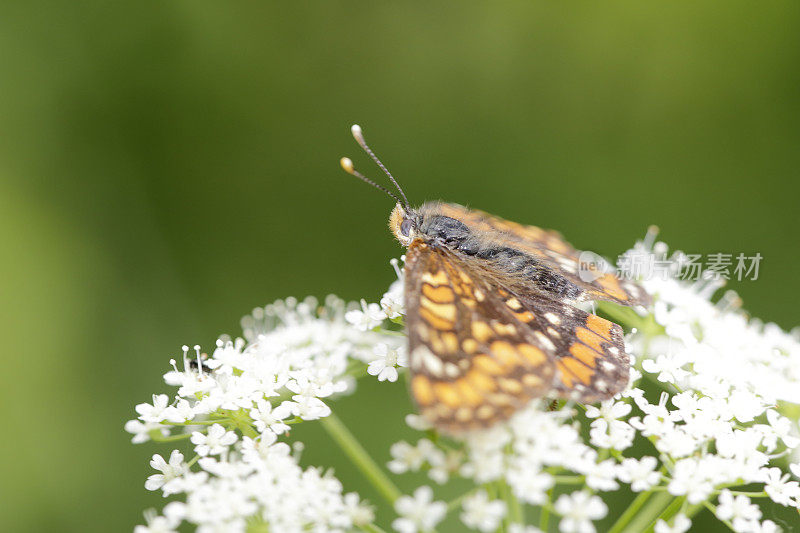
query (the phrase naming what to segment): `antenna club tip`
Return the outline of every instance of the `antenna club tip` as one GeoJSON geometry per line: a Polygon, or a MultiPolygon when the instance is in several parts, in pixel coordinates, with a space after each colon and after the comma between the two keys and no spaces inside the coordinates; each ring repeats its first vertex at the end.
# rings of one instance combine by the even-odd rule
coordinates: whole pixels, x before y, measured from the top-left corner
{"type": "Polygon", "coordinates": [[[352,174],[354,170],[354,167],[352,161],[347,157],[342,157],[340,160],[340,165],[343,170],[348,173],[352,174]]]}
{"type": "Polygon", "coordinates": [[[363,144],[364,140],[362,130],[360,126],[356,124],[355,124],[351,126],[351,133],[354,138],[361,144],[363,144]]]}

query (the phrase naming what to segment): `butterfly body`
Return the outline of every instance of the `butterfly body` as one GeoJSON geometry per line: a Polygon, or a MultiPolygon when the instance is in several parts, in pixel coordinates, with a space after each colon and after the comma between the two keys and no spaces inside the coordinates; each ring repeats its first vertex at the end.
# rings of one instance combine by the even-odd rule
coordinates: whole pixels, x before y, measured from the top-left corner
{"type": "Polygon", "coordinates": [[[390,230],[407,250],[405,265],[405,298],[411,393],[422,414],[439,430],[453,434],[488,427],[509,417],[535,397],[555,396],[587,403],[609,399],[627,386],[630,368],[620,325],[573,306],[579,302],[603,300],[629,306],[649,304],[650,296],[635,283],[581,262],[578,252],[556,232],[517,223],[454,204],[431,202],[412,209],[400,185],[367,145],[359,125],[351,127],[352,136],[382,170],[397,189],[398,195],[355,170],[349,157],[339,160],[343,170],[389,195],[397,202],[389,218],[390,230]]]}
{"type": "Polygon", "coordinates": [[[649,297],[637,285],[604,272],[595,279],[586,282],[578,274],[578,253],[555,232],[524,226],[454,204],[431,202],[413,210],[398,203],[390,217],[390,228],[402,245],[407,246],[405,291],[412,394],[423,415],[438,428],[451,434],[486,427],[509,417],[533,398],[552,395],[588,402],[604,400],[623,390],[628,381],[629,357],[625,354],[621,328],[616,324],[572,306],[577,302],[601,299],[629,305],[647,304],[649,297]]]}

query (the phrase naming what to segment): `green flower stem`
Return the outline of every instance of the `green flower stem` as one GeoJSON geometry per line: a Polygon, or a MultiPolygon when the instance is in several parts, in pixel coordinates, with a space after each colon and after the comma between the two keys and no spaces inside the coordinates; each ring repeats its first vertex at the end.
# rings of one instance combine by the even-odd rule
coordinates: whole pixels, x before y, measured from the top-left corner
{"type": "Polygon", "coordinates": [[[669,522],[682,508],[686,499],[685,495],[674,499],[664,511],[659,515],[658,519],[660,519],[669,522]]]}
{"type": "Polygon", "coordinates": [[[648,531],[659,517],[671,504],[675,498],[671,494],[663,492],[653,492],[648,500],[632,518],[624,528],[619,531],[626,533],[640,533],[644,531],[648,531]]]}
{"type": "Polygon", "coordinates": [[[582,484],[585,480],[585,476],[561,476],[557,475],[553,476],[553,480],[557,485],[562,484],[582,484]]]}
{"type": "Polygon", "coordinates": [[[328,416],[321,419],[322,426],[356,466],[388,502],[393,505],[395,501],[402,493],[380,468],[347,428],[335,414],[332,413],[328,416]]]}
{"type": "Polygon", "coordinates": [[[539,525],[539,529],[545,533],[548,531],[550,514],[550,507],[552,502],[552,498],[554,489],[551,487],[547,492],[547,500],[541,507],[539,525]]]}
{"type": "Polygon", "coordinates": [[[474,494],[478,489],[476,488],[460,495],[449,502],[448,501],[447,507],[448,513],[453,510],[459,507],[465,498],[474,494]]]}
{"type": "Polygon", "coordinates": [[[370,533],[386,533],[383,529],[378,526],[374,524],[365,524],[367,525],[359,526],[359,529],[365,532],[370,533]]]}
{"type": "MultiPolygon", "coordinates": [[[[702,505],[706,507],[712,514],[716,515],[716,510],[715,506],[708,501],[704,501],[702,505]]],[[[732,531],[736,531],[732,524],[729,520],[717,518],[722,522],[732,531]]]]}
{"type": "Polygon", "coordinates": [[[159,430],[152,430],[149,434],[150,438],[155,442],[171,442],[183,440],[191,438],[191,433],[187,433],[179,434],[175,435],[163,436],[159,430]]]}
{"type": "Polygon", "coordinates": [[[750,498],[757,498],[770,497],[765,491],[757,492],[751,492],[731,490],[731,494],[735,496],[741,495],[746,496],[750,498]]]}
{"type": "Polygon", "coordinates": [[[175,426],[194,426],[211,425],[219,423],[223,424],[231,419],[224,418],[220,419],[200,421],[192,421],[180,423],[168,422],[161,422],[162,425],[166,427],[175,426]]]}
{"type": "Polygon", "coordinates": [[[639,494],[631,503],[628,507],[612,526],[609,530],[609,533],[620,533],[625,527],[633,518],[639,510],[653,494],[655,492],[651,490],[639,494]]]}
{"type": "Polygon", "coordinates": [[[525,524],[524,513],[524,509],[519,500],[505,481],[502,480],[500,488],[508,507],[508,521],[512,523],[525,524]]]}

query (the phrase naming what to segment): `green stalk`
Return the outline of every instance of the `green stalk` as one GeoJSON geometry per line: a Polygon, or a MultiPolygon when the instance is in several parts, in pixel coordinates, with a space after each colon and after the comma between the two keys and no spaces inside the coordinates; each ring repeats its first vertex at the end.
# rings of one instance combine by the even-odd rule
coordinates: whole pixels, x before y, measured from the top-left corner
{"type": "Polygon", "coordinates": [[[667,522],[673,518],[680,511],[684,504],[686,500],[686,496],[682,496],[674,499],[666,509],[660,514],[658,518],[667,522]]]}
{"type": "Polygon", "coordinates": [[[547,492],[547,498],[546,503],[541,506],[540,510],[540,514],[539,529],[544,532],[547,533],[549,527],[550,509],[552,502],[553,490],[554,490],[552,486],[547,492]]]}
{"type": "Polygon", "coordinates": [[[640,533],[644,531],[648,531],[662,513],[672,502],[675,498],[671,494],[664,492],[656,492],[649,498],[647,502],[632,519],[625,528],[620,531],[626,533],[640,533]]]}
{"type": "Polygon", "coordinates": [[[332,413],[328,416],[321,419],[322,426],[348,457],[384,498],[392,505],[401,494],[400,490],[396,486],[380,468],[347,428],[335,414],[332,413]]]}
{"type": "Polygon", "coordinates": [[[632,519],[654,492],[651,489],[650,491],[642,492],[633,500],[629,506],[610,528],[608,533],[620,533],[624,528],[632,519]]]}

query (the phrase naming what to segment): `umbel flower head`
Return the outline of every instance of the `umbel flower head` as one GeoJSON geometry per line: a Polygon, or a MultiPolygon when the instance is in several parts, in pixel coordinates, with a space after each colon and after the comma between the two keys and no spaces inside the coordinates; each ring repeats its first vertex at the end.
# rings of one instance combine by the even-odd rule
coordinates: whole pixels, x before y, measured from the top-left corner
{"type": "Polygon", "coordinates": [[[587,406],[566,402],[551,411],[546,400],[535,401],[502,424],[457,438],[440,435],[416,414],[405,419],[419,437],[393,444],[385,469],[375,462],[333,412],[337,396],[354,393],[357,379],[397,380],[408,374],[403,323],[402,273],[393,259],[398,279],[378,302],[346,303],[330,295],[324,302],[289,298],[257,309],[242,320],[243,335],[235,339],[221,338],[210,356],[184,346],[180,364],[172,359],[164,379],[175,391],[136,406],[137,417],[125,425],[134,442],[167,442],[177,448],[153,456],[145,488],[171,498],[160,512],[148,511],[137,533],[171,532],[188,523],[201,532],[381,531],[381,527],[408,533],[441,530],[505,531],[515,533],[543,531],[586,532],[687,531],[698,513],[714,516],[721,528],[744,532],[768,532],[800,526],[800,473],[797,416],[800,399],[800,338],[772,324],[764,324],[741,313],[732,294],[714,297],[722,285],[713,278],[690,283],[679,280],[682,253],[671,254],[650,236],[627,252],[619,266],[644,263],[630,259],[643,256],[672,264],[669,277],[636,273],[655,300],[651,314],[602,305],[597,311],[626,326],[628,351],[633,354],[631,383],[625,391],[602,404],[587,406]],[[394,509],[392,516],[375,516],[373,508],[323,466],[302,468],[298,462],[303,445],[288,435],[293,424],[320,423],[394,509]],[[393,478],[421,472],[430,480],[403,496],[393,478]],[[628,508],[609,505],[608,494],[624,489],[632,494],[628,508]],[[459,487],[462,495],[446,500],[441,494],[451,494],[459,487]]]}

